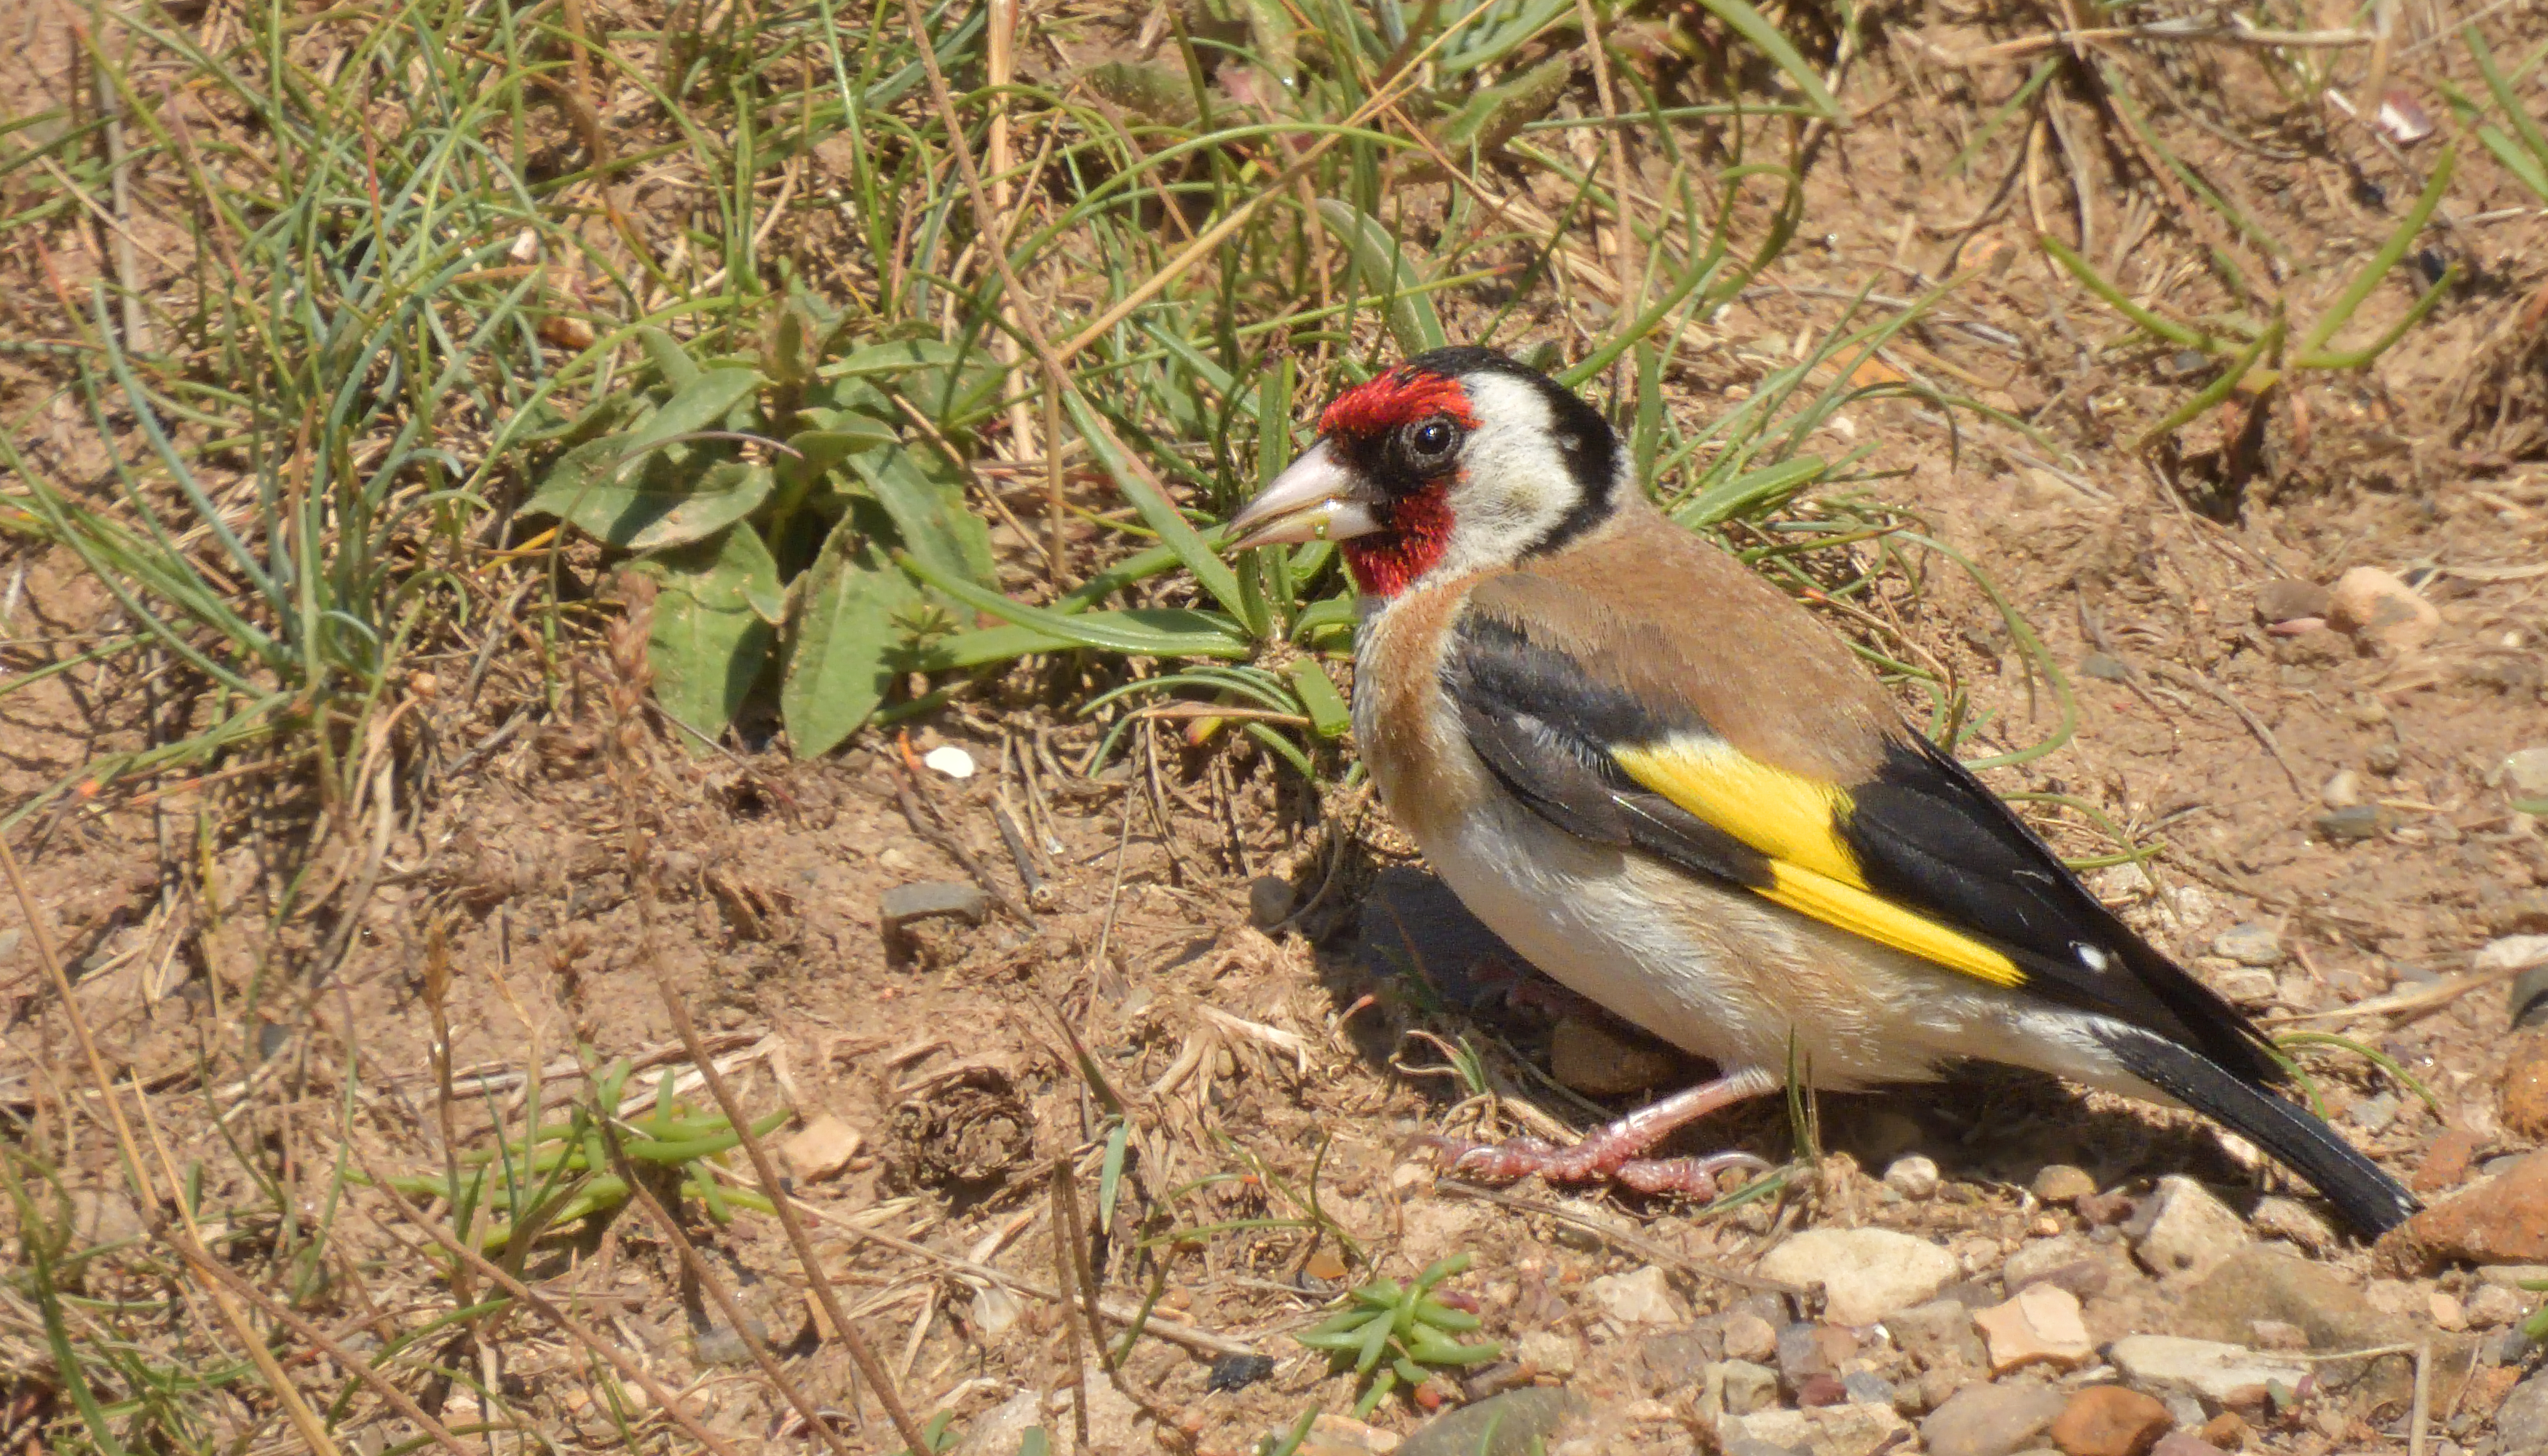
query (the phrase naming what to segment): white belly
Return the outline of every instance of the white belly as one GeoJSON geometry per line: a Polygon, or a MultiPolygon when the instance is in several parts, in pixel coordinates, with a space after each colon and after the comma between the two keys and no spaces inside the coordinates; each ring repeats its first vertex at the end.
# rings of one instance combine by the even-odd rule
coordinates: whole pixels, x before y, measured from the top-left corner
{"type": "Polygon", "coordinates": [[[1859,939],[1730,886],[1716,886],[1640,853],[1587,845],[1509,800],[1497,798],[1424,845],[1433,866],[1472,912],[1541,970],[1614,1013],[1730,1073],[1754,1069],[1784,1082],[1792,1057],[1814,1086],[1839,1090],[1934,1079],[1943,1063],[1974,1058],[2023,1065],[2139,1096],[2148,1093],[2085,1033],[2079,1017],[1859,939]]]}

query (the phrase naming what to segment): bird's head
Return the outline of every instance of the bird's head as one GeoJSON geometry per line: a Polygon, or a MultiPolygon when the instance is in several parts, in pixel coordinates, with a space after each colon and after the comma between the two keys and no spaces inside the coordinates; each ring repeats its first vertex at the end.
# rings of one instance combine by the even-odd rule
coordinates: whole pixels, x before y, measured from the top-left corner
{"type": "Polygon", "coordinates": [[[1606,519],[1629,492],[1625,459],[1613,432],[1597,411],[1554,381],[1490,349],[1464,347],[1429,351],[1340,395],[1321,415],[1320,439],[1231,520],[1243,547],[1330,538],[1338,542],[1361,592],[1386,599],[1426,580],[1501,567],[1557,549],[1606,519]]]}

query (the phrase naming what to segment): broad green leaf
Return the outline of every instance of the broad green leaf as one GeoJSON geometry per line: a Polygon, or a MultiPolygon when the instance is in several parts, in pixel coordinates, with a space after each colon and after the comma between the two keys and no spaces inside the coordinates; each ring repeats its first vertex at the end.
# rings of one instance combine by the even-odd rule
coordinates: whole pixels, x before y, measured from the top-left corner
{"type": "Polygon", "coordinates": [[[728,726],[767,663],[776,634],[759,606],[777,593],[767,551],[748,526],[734,526],[715,539],[649,556],[638,565],[660,582],[648,651],[657,696],[667,712],[688,728],[713,740],[728,726]]]}
{"type": "Polygon", "coordinates": [[[967,351],[957,346],[935,340],[907,340],[873,344],[856,351],[844,358],[821,367],[816,373],[827,379],[901,374],[924,368],[941,368],[953,366],[962,361],[967,351]]]}
{"type": "Polygon", "coordinates": [[[939,571],[970,582],[987,583],[995,580],[986,525],[968,508],[960,484],[931,478],[911,450],[871,451],[852,457],[852,466],[892,520],[906,550],[939,571]]]}
{"type": "Polygon", "coordinates": [[[1361,289],[1384,298],[1392,334],[1404,353],[1414,354],[1444,347],[1448,338],[1428,296],[1420,290],[1426,281],[1422,255],[1391,232],[1377,220],[1338,199],[1318,199],[1316,212],[1322,226],[1348,248],[1361,289]]]}
{"type": "Polygon", "coordinates": [[[780,455],[774,467],[781,479],[792,483],[816,479],[853,454],[893,444],[898,436],[881,422],[859,420],[857,416],[850,416],[834,427],[803,430],[789,437],[786,443],[795,456],[780,455]]]}
{"type": "Polygon", "coordinates": [[[861,539],[853,516],[846,516],[834,529],[815,561],[791,588],[784,636],[785,666],[779,701],[792,750],[800,760],[830,752],[867,720],[890,688],[895,675],[890,660],[900,635],[893,625],[893,616],[920,596],[908,576],[879,559],[872,547],[861,539]]]}
{"type": "Polygon", "coordinates": [[[677,499],[659,517],[629,535],[624,544],[635,550],[654,550],[701,540],[751,513],[768,498],[774,485],[769,466],[725,461],[712,466],[699,475],[691,492],[677,499]]]}
{"type": "Polygon", "coordinates": [[[704,538],[752,511],[768,497],[773,483],[769,467],[724,461],[700,471],[688,462],[657,451],[632,459],[627,435],[614,435],[580,446],[561,457],[523,508],[524,513],[554,515],[611,546],[640,550],[659,549],[704,538]]]}
{"type": "Polygon", "coordinates": [[[652,417],[629,437],[630,450],[646,449],[678,436],[718,426],[732,409],[761,388],[765,381],[757,370],[740,367],[723,367],[705,372],[678,390],[652,417]]]}

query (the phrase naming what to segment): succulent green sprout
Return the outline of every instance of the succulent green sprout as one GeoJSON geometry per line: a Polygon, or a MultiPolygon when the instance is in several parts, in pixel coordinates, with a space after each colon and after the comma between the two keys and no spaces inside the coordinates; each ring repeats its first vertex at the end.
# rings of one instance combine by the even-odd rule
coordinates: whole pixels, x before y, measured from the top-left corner
{"type": "Polygon", "coordinates": [[[1480,1320],[1431,1296],[1436,1285],[1471,1266],[1472,1256],[1463,1252],[1434,1262],[1406,1287],[1384,1276],[1350,1292],[1339,1310],[1322,1322],[1295,1336],[1304,1346],[1328,1352],[1339,1369],[1349,1363],[1363,1386],[1353,1415],[1363,1418],[1397,1388],[1419,1386],[1435,1368],[1471,1366],[1500,1358],[1503,1347],[1497,1341],[1463,1343],[1452,1336],[1479,1328],[1480,1320]]]}

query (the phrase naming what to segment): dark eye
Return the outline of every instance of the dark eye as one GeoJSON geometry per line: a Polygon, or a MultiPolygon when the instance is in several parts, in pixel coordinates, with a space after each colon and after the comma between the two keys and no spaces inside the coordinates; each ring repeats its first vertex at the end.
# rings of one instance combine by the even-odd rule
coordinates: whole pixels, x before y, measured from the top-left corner
{"type": "Polygon", "coordinates": [[[1418,423],[1410,429],[1406,437],[1406,447],[1412,463],[1421,468],[1436,467],[1447,462],[1459,442],[1459,430],[1450,420],[1437,416],[1418,423]]]}

